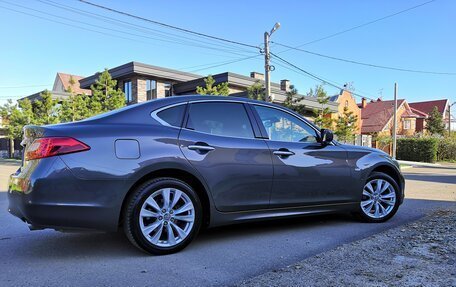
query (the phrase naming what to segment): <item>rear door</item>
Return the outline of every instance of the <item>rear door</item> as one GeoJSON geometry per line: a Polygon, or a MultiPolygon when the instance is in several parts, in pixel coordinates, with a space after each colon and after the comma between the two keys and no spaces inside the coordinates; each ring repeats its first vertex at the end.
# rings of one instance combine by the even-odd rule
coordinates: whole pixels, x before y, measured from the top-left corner
{"type": "Polygon", "coordinates": [[[297,206],[338,203],[351,201],[350,182],[351,178],[346,159],[346,151],[337,145],[321,145],[318,141],[319,136],[317,130],[309,124],[285,110],[261,105],[251,105],[256,113],[258,121],[262,125],[263,131],[268,138],[267,143],[271,150],[274,170],[274,180],[270,204],[272,208],[276,207],[297,206]]]}
{"type": "Polygon", "coordinates": [[[185,121],[179,137],[180,146],[184,155],[203,177],[208,185],[217,209],[224,212],[268,208],[271,191],[273,172],[271,155],[267,145],[261,137],[258,127],[246,105],[242,102],[224,101],[204,101],[190,103],[185,121]]]}

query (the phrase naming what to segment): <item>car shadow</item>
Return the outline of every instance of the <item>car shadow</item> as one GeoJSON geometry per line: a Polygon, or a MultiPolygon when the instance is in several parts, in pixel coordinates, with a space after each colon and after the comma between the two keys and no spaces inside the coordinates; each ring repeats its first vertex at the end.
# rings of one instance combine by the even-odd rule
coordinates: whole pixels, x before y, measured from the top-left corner
{"type": "MultiPolygon", "coordinates": [[[[272,241],[278,238],[286,239],[293,236],[297,233],[305,231],[307,236],[302,240],[313,240],[311,234],[319,232],[320,227],[326,227],[325,236],[339,236],[330,231],[334,228],[359,228],[360,232],[355,232],[349,235],[350,240],[355,240],[419,219],[434,208],[447,207],[456,208],[455,202],[424,200],[420,199],[406,199],[406,203],[411,206],[400,210],[394,218],[386,223],[378,224],[359,223],[354,217],[349,214],[311,215],[307,216],[246,223],[202,230],[196,239],[190,246],[179,253],[165,256],[175,260],[182,256],[199,257],[216,248],[225,248],[235,245],[255,244],[257,237],[268,238],[270,235],[272,241]],[[422,206],[418,209],[412,206],[417,204],[422,206]]],[[[38,260],[79,259],[98,258],[113,259],[150,257],[149,255],[135,248],[121,232],[105,233],[92,233],[88,232],[78,233],[63,233],[50,230],[44,230],[0,240],[0,247],[6,258],[11,257],[23,260],[38,260]]]]}
{"type": "MultiPolygon", "coordinates": [[[[8,250],[16,257],[24,257],[54,260],[58,258],[62,259],[73,258],[73,259],[91,257],[107,257],[111,259],[115,258],[134,257],[148,257],[149,255],[133,246],[120,229],[118,232],[105,233],[101,232],[59,232],[51,230],[42,230],[40,231],[34,231],[28,235],[22,236],[19,238],[6,238],[0,243],[7,244],[8,241],[22,241],[20,245],[16,244],[8,250]]],[[[231,241],[234,245],[237,240],[242,240],[264,235],[271,235],[279,233],[287,233],[321,225],[344,222],[348,223],[356,221],[350,214],[332,214],[330,215],[318,215],[270,220],[259,222],[252,222],[207,229],[202,229],[195,241],[191,245],[192,248],[187,248],[183,252],[201,251],[205,249],[213,243],[223,244],[224,242],[231,241]]]]}

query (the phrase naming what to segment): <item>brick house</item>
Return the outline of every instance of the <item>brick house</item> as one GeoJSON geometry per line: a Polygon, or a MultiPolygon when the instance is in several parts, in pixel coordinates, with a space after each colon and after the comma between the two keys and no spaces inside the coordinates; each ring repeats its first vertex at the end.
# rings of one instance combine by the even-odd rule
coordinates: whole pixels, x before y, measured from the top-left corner
{"type": "MultiPolygon", "coordinates": [[[[189,73],[162,67],[155,66],[137,62],[130,62],[123,65],[110,69],[109,71],[113,79],[117,80],[118,87],[123,90],[126,96],[127,104],[133,104],[159,98],[189,94],[195,94],[197,86],[205,86],[204,80],[206,76],[189,73]]],[[[212,75],[215,81],[215,85],[227,82],[230,92],[230,96],[247,97],[247,89],[257,82],[264,83],[264,75],[260,73],[254,72],[247,76],[229,72],[225,72],[212,75]]],[[[290,83],[288,80],[283,80],[279,83],[271,83],[271,91],[273,103],[283,103],[286,97],[286,92],[289,91],[290,83]]],[[[300,95],[302,99],[301,103],[308,107],[308,112],[307,117],[313,115],[313,110],[320,107],[316,98],[300,95]]],[[[87,90],[95,81],[98,77],[98,73],[80,80],[79,79],[80,87],[87,90]]],[[[338,103],[331,102],[327,104],[331,111],[336,112],[338,109],[338,103]]]]}
{"type": "Polygon", "coordinates": [[[440,99],[442,100],[437,100],[418,102],[411,103],[409,104],[411,108],[415,113],[421,115],[416,121],[416,132],[421,132],[425,131],[426,127],[426,122],[435,106],[441,114],[447,130],[450,123],[449,106],[449,99],[440,99]]]}
{"type": "Polygon", "coordinates": [[[336,121],[344,112],[345,107],[357,117],[355,134],[361,134],[362,119],[361,114],[361,110],[351,92],[345,89],[342,89],[339,94],[334,96],[330,97],[330,101],[333,102],[338,103],[338,109],[337,113],[331,114],[331,118],[336,121]]]}
{"type": "MultiPolygon", "coordinates": [[[[361,131],[362,134],[371,135],[373,136],[373,147],[379,148],[389,152],[390,150],[390,145],[382,146],[378,139],[383,136],[392,137],[393,126],[394,104],[393,100],[384,101],[380,99],[376,101],[367,102],[367,100],[363,98],[360,105],[362,122],[361,131]]],[[[413,111],[405,99],[397,100],[397,136],[410,136],[415,134],[416,130],[416,119],[421,116],[414,112],[413,111]]]]}

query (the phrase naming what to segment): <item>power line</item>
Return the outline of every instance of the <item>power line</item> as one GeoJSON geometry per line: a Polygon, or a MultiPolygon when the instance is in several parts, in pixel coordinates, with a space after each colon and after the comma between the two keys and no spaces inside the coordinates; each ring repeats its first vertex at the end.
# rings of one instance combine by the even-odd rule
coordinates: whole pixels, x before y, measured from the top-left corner
{"type": "Polygon", "coordinates": [[[204,40],[187,37],[182,35],[178,35],[144,26],[99,14],[59,3],[49,0],[35,0],[42,3],[48,5],[64,10],[81,15],[94,19],[95,18],[106,23],[116,24],[116,25],[125,27],[139,31],[143,33],[151,34],[176,41],[182,42],[182,39],[188,39],[188,40],[198,44],[204,43],[210,45],[218,46],[224,48],[235,49],[238,51],[251,53],[253,51],[248,51],[244,49],[240,49],[239,47],[234,47],[219,43],[203,41],[204,40]]]}
{"type": "MultiPolygon", "coordinates": [[[[214,50],[233,54],[242,56],[246,54],[241,54],[233,51],[212,47],[185,42],[180,41],[173,41],[161,39],[144,35],[136,34],[124,31],[109,28],[85,22],[67,18],[35,9],[12,3],[8,2],[9,1],[0,0],[0,2],[3,2],[7,4],[23,8],[24,9],[31,10],[35,12],[53,17],[58,18],[76,23],[78,23],[92,27],[118,33],[126,34],[128,36],[132,36],[155,40],[183,45],[187,45],[202,48],[214,50]]],[[[10,10],[49,21],[73,27],[89,31],[106,35],[120,38],[132,41],[137,41],[142,43],[151,44],[148,42],[140,41],[136,39],[128,38],[130,37],[121,36],[87,28],[76,25],[74,25],[48,18],[42,17],[13,9],[0,6],[2,8],[10,10]]]]}
{"type": "Polygon", "coordinates": [[[231,64],[243,61],[254,58],[260,56],[258,55],[254,55],[256,56],[251,56],[243,58],[238,59],[236,60],[228,61],[224,63],[217,64],[207,67],[195,70],[188,71],[193,73],[195,72],[199,72],[200,71],[214,68],[231,64]]]}
{"type": "Polygon", "coordinates": [[[0,89],[8,89],[23,88],[36,87],[51,86],[49,85],[25,85],[21,86],[0,86],[0,89]]]}
{"type": "Polygon", "coordinates": [[[104,6],[97,4],[84,0],[77,0],[80,2],[86,4],[106,10],[112,12],[119,14],[137,19],[165,27],[183,32],[200,36],[216,40],[239,45],[252,48],[260,49],[260,47],[249,44],[244,43],[223,38],[206,34],[175,26],[164,23],[146,18],[135,15],[104,6]]]}
{"type": "MultiPolygon", "coordinates": [[[[335,84],[331,81],[322,78],[299,67],[292,63],[288,61],[273,53],[270,53],[272,56],[278,59],[284,63],[292,67],[297,70],[298,70],[307,76],[312,78],[325,84],[327,84],[333,87],[341,90],[344,89],[344,88],[336,84],[335,84]]],[[[373,98],[368,97],[364,95],[359,94],[352,91],[351,93],[356,96],[367,99],[374,100],[373,98]]]]}
{"type": "Polygon", "coordinates": [[[298,51],[304,52],[310,54],[317,56],[335,60],[354,64],[360,65],[377,68],[384,69],[399,71],[404,72],[420,73],[425,74],[448,75],[456,75],[456,73],[452,72],[438,72],[434,71],[416,70],[410,69],[379,65],[361,62],[358,61],[341,58],[336,57],[322,54],[302,49],[283,44],[275,42],[273,42],[277,45],[281,46],[298,51]]]}
{"type": "MultiPolygon", "coordinates": [[[[373,20],[344,30],[334,33],[328,35],[308,42],[302,44],[295,47],[296,48],[315,43],[324,40],[355,30],[375,23],[395,16],[404,13],[436,1],[437,0],[431,0],[408,8],[379,18],[373,20]]],[[[290,50],[286,50],[279,52],[282,53],[290,50]]]]}

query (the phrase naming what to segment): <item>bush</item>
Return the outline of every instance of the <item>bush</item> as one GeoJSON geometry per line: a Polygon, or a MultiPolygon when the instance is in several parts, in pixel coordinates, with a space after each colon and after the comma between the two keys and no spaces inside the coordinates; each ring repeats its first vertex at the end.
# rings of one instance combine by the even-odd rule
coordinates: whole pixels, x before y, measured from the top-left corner
{"type": "Polygon", "coordinates": [[[401,138],[397,140],[397,159],[404,160],[416,161],[427,162],[435,162],[437,159],[437,152],[439,144],[439,139],[435,138],[401,138]]]}
{"type": "Polygon", "coordinates": [[[456,136],[451,136],[453,137],[447,137],[440,139],[439,140],[438,144],[437,157],[439,161],[456,161],[456,136]]]}

